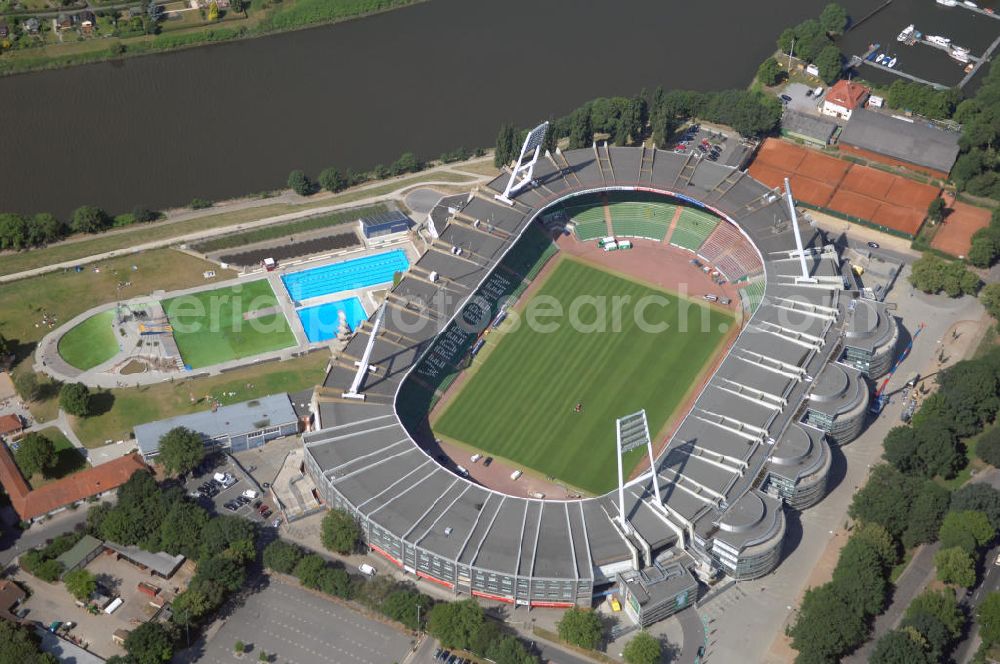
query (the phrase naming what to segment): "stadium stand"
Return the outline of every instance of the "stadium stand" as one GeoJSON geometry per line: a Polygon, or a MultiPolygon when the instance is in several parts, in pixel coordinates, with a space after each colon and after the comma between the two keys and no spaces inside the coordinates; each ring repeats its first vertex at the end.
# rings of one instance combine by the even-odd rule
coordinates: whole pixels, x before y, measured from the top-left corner
{"type": "Polygon", "coordinates": [[[743,239],[741,235],[734,227],[727,223],[719,223],[705,240],[698,250],[699,255],[713,262],[717,261],[722,256],[741,244],[743,239]]]}
{"type": "Polygon", "coordinates": [[[612,223],[612,230],[616,236],[645,238],[659,241],[663,240],[676,210],[676,206],[664,203],[644,202],[614,202],[609,205],[612,223]]]}
{"type": "Polygon", "coordinates": [[[763,280],[753,282],[739,291],[744,308],[752,313],[756,312],[763,298],[765,290],[765,282],[763,280]]]}
{"type": "Polygon", "coordinates": [[[596,239],[609,235],[604,214],[604,205],[587,205],[583,206],[566,207],[566,214],[573,219],[574,227],[574,232],[578,240],[584,241],[596,239]]]}
{"type": "Polygon", "coordinates": [[[670,244],[696,253],[719,223],[719,219],[713,215],[691,208],[683,207],[675,228],[670,238],[670,244]]]}

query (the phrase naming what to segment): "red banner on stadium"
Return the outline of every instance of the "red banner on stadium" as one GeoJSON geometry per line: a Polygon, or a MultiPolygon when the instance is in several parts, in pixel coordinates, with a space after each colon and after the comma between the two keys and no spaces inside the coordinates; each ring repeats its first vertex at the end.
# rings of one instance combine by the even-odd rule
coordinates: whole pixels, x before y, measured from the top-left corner
{"type": "Polygon", "coordinates": [[[454,584],[434,577],[428,574],[418,571],[415,573],[419,577],[434,583],[441,585],[450,589],[454,589],[454,584]]]}
{"type": "Polygon", "coordinates": [[[399,567],[402,567],[402,563],[397,559],[379,547],[374,545],[370,545],[371,549],[375,551],[380,554],[399,567]]]}
{"type": "Polygon", "coordinates": [[[515,599],[509,597],[496,595],[491,594],[473,590],[471,594],[474,596],[481,597],[487,599],[513,604],[515,599]]]}
{"type": "Polygon", "coordinates": [[[570,608],[575,606],[575,604],[571,602],[562,602],[540,601],[533,601],[529,603],[532,607],[555,608],[570,608]]]}

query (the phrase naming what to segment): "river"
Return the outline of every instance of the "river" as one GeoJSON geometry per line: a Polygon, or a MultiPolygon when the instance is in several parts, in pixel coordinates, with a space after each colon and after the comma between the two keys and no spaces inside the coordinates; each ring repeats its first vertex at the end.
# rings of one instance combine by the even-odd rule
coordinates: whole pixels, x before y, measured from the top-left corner
{"type": "MultiPolygon", "coordinates": [[[[411,150],[428,159],[453,148],[492,145],[500,122],[510,120],[521,126],[563,114],[593,96],[630,95],[645,87],[716,89],[746,86],[782,28],[818,14],[827,0],[771,0],[708,2],[641,0],[434,0],[356,21],[215,46],[0,79],[1,211],[50,211],[63,216],[81,203],[96,204],[116,213],[140,205],[157,208],[182,205],[196,197],[216,200],[281,187],[291,169],[301,168],[314,175],[325,166],[366,169],[411,150]]],[[[877,0],[846,0],[849,13],[859,17],[878,4],[877,0]]]]}

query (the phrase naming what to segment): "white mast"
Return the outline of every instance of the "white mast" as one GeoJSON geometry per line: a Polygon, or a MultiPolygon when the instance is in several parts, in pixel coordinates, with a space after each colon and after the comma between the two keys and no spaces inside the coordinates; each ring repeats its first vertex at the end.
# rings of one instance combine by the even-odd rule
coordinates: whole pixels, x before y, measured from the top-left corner
{"type": "Polygon", "coordinates": [[[547,121],[531,130],[526,137],[516,164],[503,194],[496,194],[495,198],[513,206],[511,197],[527,185],[532,182],[534,166],[538,160],[542,143],[549,125],[547,121]],[[525,159],[529,152],[531,153],[530,161],[525,164],[525,159]]]}
{"type": "Polygon", "coordinates": [[[358,391],[361,387],[365,376],[368,372],[373,371],[374,367],[369,365],[370,358],[376,338],[380,328],[386,307],[384,301],[375,318],[368,342],[361,360],[354,364],[359,368],[349,390],[343,393],[343,398],[365,400],[365,395],[358,391]]]}
{"type": "Polygon", "coordinates": [[[784,178],[785,194],[790,213],[793,231],[796,243],[796,249],[800,262],[802,273],[801,277],[796,278],[796,283],[816,283],[816,278],[810,277],[807,265],[801,236],[799,228],[797,214],[794,201],[792,196],[789,178],[784,178]]]}

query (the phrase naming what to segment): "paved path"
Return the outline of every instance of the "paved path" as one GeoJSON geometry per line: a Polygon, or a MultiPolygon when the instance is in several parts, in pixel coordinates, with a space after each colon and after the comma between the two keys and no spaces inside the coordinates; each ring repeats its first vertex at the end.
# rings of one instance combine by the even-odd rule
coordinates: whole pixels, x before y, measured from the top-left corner
{"type": "MultiPolygon", "coordinates": [[[[245,222],[138,244],[130,247],[96,254],[15,273],[0,276],[0,283],[5,283],[115,257],[179,244],[196,242],[232,233],[234,228],[241,231],[295,220],[301,218],[369,205],[389,199],[403,201],[406,192],[415,187],[442,186],[459,186],[472,188],[490,181],[493,177],[474,174],[460,170],[461,163],[429,169],[424,173],[447,172],[457,174],[471,178],[464,182],[437,180],[410,182],[401,177],[399,188],[390,192],[378,194],[344,203],[319,206],[250,222],[245,222]]],[[[242,200],[232,204],[204,210],[172,213],[167,221],[158,223],[168,224],[212,215],[274,204],[278,202],[305,203],[308,199],[288,191],[274,198],[242,200]]],[[[377,182],[357,189],[361,191],[384,186],[387,182],[377,182]]],[[[72,242],[90,238],[80,238],[65,241],[72,242]]],[[[142,234],[131,230],[122,232],[135,232],[138,239],[142,234]]]]}

